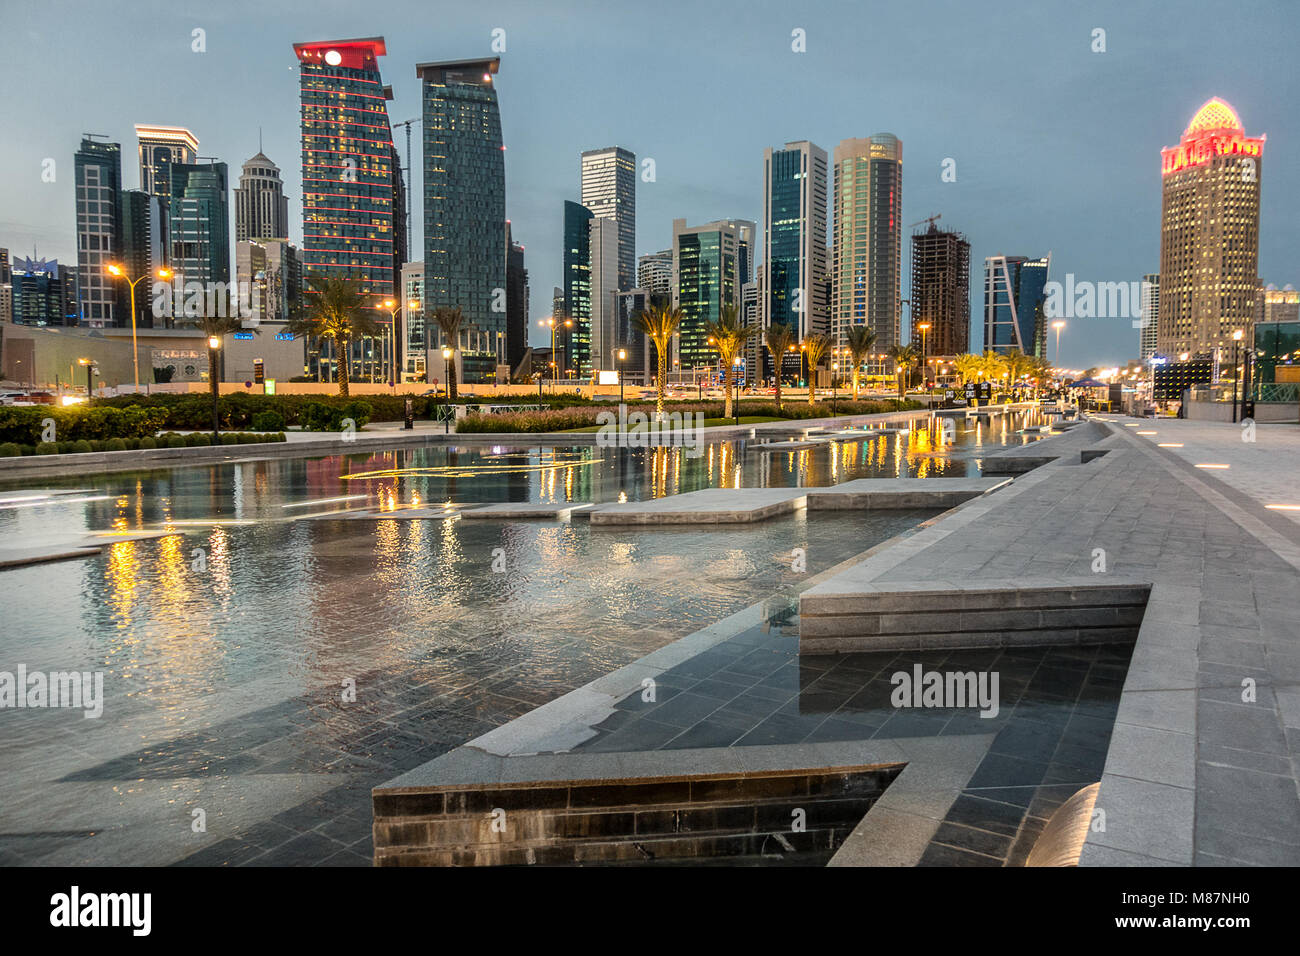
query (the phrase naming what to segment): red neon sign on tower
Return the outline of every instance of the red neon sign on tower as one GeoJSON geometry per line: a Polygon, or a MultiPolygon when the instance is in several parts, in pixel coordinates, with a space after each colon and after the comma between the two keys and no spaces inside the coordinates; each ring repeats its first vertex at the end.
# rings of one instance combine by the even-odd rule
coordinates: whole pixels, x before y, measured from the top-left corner
{"type": "Polygon", "coordinates": [[[1266,137],[1247,137],[1235,112],[1227,103],[1216,97],[1206,102],[1197,112],[1184,133],[1178,146],[1161,149],[1162,175],[1166,176],[1186,168],[1207,163],[1219,156],[1234,155],[1257,158],[1261,156],[1266,137]]]}

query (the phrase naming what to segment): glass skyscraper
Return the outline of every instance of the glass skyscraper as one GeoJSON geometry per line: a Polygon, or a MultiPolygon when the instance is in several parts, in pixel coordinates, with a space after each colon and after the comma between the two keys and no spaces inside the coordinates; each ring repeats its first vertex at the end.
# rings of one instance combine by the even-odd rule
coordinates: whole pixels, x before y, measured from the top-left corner
{"type": "Polygon", "coordinates": [[[506,278],[508,241],[505,207],[504,147],[494,76],[499,68],[499,58],[420,63],[415,68],[422,82],[425,307],[427,315],[439,307],[459,307],[482,353],[465,354],[461,367],[466,381],[481,381],[495,372],[497,333],[507,333],[506,278]]]}
{"type": "Polygon", "coordinates": [[[563,357],[563,365],[555,371],[560,375],[564,369],[590,369],[591,327],[591,287],[590,220],[594,217],[590,210],[578,203],[565,200],[564,207],[563,283],[563,316],[556,316],[556,349],[563,357]],[[572,327],[563,327],[563,320],[572,320],[572,327]]]}
{"type": "Polygon", "coordinates": [[[1051,255],[1036,259],[1020,256],[992,256],[985,260],[985,303],[984,348],[998,352],[1007,352],[1014,348],[1028,355],[1045,357],[1046,340],[1044,310],[1051,255]]]}
{"type": "Polygon", "coordinates": [[[785,324],[800,340],[813,333],[827,331],[828,307],[826,281],[827,257],[827,159],[825,151],[807,141],[787,143],[783,149],[766,149],[764,157],[764,265],[759,307],[764,328],[776,323],[785,324]]]}
{"type": "Polygon", "coordinates": [[[229,207],[228,170],[225,163],[211,162],[196,164],[172,164],[170,171],[171,198],[169,223],[170,251],[170,267],[183,282],[226,283],[230,281],[229,207]]]}
{"type": "Polygon", "coordinates": [[[685,219],[676,219],[673,225],[674,280],[673,285],[674,305],[682,311],[674,361],[678,363],[678,378],[695,378],[697,369],[718,367],[717,348],[708,343],[707,323],[718,320],[724,305],[741,307],[741,288],[750,279],[755,223],[743,220],[725,220],[688,228],[685,219]]]}
{"type": "Polygon", "coordinates": [[[393,146],[386,103],[393,95],[382,83],[377,58],[387,53],[383,37],[294,44],[300,67],[303,204],[303,276],[323,275],[355,279],[368,297],[391,297],[395,292],[393,146]]]}

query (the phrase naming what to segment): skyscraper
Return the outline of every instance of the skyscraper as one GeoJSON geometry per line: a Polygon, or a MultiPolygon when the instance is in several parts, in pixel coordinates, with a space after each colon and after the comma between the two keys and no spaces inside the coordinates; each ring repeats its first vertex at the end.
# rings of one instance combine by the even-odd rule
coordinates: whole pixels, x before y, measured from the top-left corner
{"type": "Polygon", "coordinates": [[[985,261],[984,349],[1004,353],[1015,348],[1028,355],[1046,357],[1044,308],[1046,301],[1046,287],[1051,259],[1050,255],[1036,259],[1020,256],[990,256],[985,261]]]}
{"type": "Polygon", "coordinates": [[[197,157],[198,140],[190,130],[180,127],[149,125],[136,125],[140,171],[140,190],[161,197],[166,203],[171,197],[170,166],[177,163],[194,163],[197,157]]]}
{"type": "Polygon", "coordinates": [[[877,333],[876,347],[882,351],[900,342],[902,226],[902,143],[893,134],[881,133],[867,138],[845,139],[834,149],[834,231],[831,272],[832,292],[832,331],[836,344],[843,346],[846,326],[866,324],[877,333]]]}
{"type": "Polygon", "coordinates": [[[507,222],[508,253],[507,270],[507,295],[505,351],[504,359],[513,372],[521,363],[527,347],[529,294],[528,287],[528,273],[525,267],[525,246],[514,240],[507,222]]]}
{"type": "MultiPolygon", "coordinates": [[[[168,264],[169,205],[167,200],[142,190],[122,190],[119,194],[119,213],[122,231],[121,242],[122,252],[120,260],[130,278],[153,274],[168,264]]],[[[154,326],[152,310],[147,307],[149,286],[143,282],[137,294],[137,326],[150,327],[154,326]]]]}
{"type": "Polygon", "coordinates": [[[171,196],[169,230],[171,246],[169,261],[171,270],[185,283],[230,283],[229,204],[228,168],[224,162],[209,161],[192,164],[173,163],[170,169],[171,196]]]}
{"type": "MultiPolygon", "coordinates": [[[[495,343],[498,333],[506,334],[507,240],[505,191],[504,146],[494,76],[499,70],[499,58],[420,63],[415,68],[422,82],[425,295],[427,313],[440,306],[461,307],[466,323],[495,343]]],[[[495,351],[480,356],[465,354],[462,364],[466,381],[481,381],[495,371],[495,351]]]]}
{"type": "Polygon", "coordinates": [[[303,262],[305,277],[320,275],[354,279],[368,298],[389,297],[395,292],[394,243],[393,147],[386,103],[392,98],[391,89],[382,84],[377,58],[387,53],[383,37],[293,44],[300,66],[303,204],[303,262]]]}
{"type": "Polygon", "coordinates": [[[74,160],[75,178],[78,261],[78,286],[81,303],[80,314],[82,324],[99,329],[129,322],[120,282],[109,275],[107,267],[121,255],[121,221],[118,195],[121,189],[121,148],[119,143],[97,142],[87,135],[82,141],[74,160]]]}
{"type": "Polygon", "coordinates": [[[404,380],[423,381],[427,380],[427,366],[428,352],[436,343],[426,332],[423,283],[424,272],[423,262],[405,262],[401,271],[403,355],[403,366],[404,380]]]}
{"type": "Polygon", "coordinates": [[[722,306],[734,306],[740,310],[743,285],[750,280],[756,223],[745,220],[722,220],[688,228],[685,218],[673,221],[673,306],[682,310],[682,316],[673,357],[680,377],[695,377],[697,369],[717,367],[718,351],[708,343],[707,324],[720,318],[722,306]]]}
{"type": "Polygon", "coordinates": [[[1226,102],[1213,97],[1196,112],[1177,146],[1162,149],[1162,196],[1160,298],[1157,338],[1159,352],[1169,355],[1185,352],[1203,356],[1230,345],[1235,329],[1246,330],[1254,319],[1258,289],[1258,237],[1264,137],[1248,138],[1235,112],[1226,102]]]}
{"type": "MultiPolygon", "coordinates": [[[[961,233],[939,230],[932,220],[926,230],[912,233],[911,295],[911,341],[919,346],[923,339],[927,354],[933,356],[955,356],[969,351],[970,322],[969,265],[970,245],[961,233]],[[923,337],[917,327],[926,323],[928,327],[923,337]]],[[[879,340],[874,348],[879,350],[879,340]]]]}
{"type": "Polygon", "coordinates": [[[590,210],[578,203],[566,200],[564,204],[563,257],[562,276],[564,296],[562,317],[556,316],[556,350],[564,358],[555,360],[563,364],[556,369],[557,375],[568,369],[590,368],[591,325],[591,286],[590,221],[594,218],[590,210]],[[561,324],[566,320],[572,323],[568,328],[561,324]]]}
{"type": "Polygon", "coordinates": [[[667,249],[662,251],[641,256],[638,261],[637,276],[637,287],[646,291],[652,303],[659,297],[658,301],[666,303],[671,299],[673,263],[673,249],[667,249]]]}
{"type": "Polygon", "coordinates": [[[235,192],[236,241],[279,238],[287,239],[289,234],[288,201],[284,194],[279,168],[260,151],[243,164],[238,187],[235,192]]]}
{"type": "Polygon", "coordinates": [[[616,358],[612,353],[623,341],[619,336],[615,298],[619,288],[620,267],[622,258],[619,246],[620,232],[618,222],[611,218],[594,217],[589,221],[590,281],[590,364],[582,369],[583,378],[598,370],[616,369],[616,358]]]}
{"type": "Polygon", "coordinates": [[[273,238],[241,241],[236,244],[235,275],[241,289],[249,289],[247,302],[258,322],[287,322],[301,292],[301,264],[297,247],[286,239],[273,238]]]}
{"type": "Polygon", "coordinates": [[[1140,358],[1144,361],[1157,354],[1158,345],[1159,297],[1159,274],[1146,274],[1143,278],[1143,284],[1141,288],[1140,318],[1141,324],[1139,339],[1140,351],[1140,358]]]}
{"type": "Polygon", "coordinates": [[[797,141],[778,149],[766,148],[764,154],[764,205],[763,278],[759,307],[764,329],[777,322],[785,325],[801,340],[814,333],[828,331],[828,304],[826,300],[827,162],[826,152],[808,141],[797,141]]]}
{"type": "Polygon", "coordinates": [[[636,282],[635,230],[636,210],[636,159],[632,152],[622,147],[612,146],[607,148],[585,151],[581,155],[581,204],[590,210],[596,218],[613,220],[617,224],[618,260],[618,290],[632,289],[636,282]]]}

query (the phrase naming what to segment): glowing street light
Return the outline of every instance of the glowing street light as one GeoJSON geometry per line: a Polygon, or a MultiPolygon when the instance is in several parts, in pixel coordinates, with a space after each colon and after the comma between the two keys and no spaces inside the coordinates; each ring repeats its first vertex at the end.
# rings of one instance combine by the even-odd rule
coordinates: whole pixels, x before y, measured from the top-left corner
{"type": "Polygon", "coordinates": [[[173,273],[165,267],[160,268],[154,273],[146,273],[132,280],[128,275],[124,266],[116,264],[109,264],[106,269],[112,277],[125,279],[128,283],[130,291],[130,304],[133,356],[134,382],[138,390],[140,383],[137,340],[137,326],[135,292],[136,285],[141,281],[154,275],[161,279],[169,279],[173,273]]]}

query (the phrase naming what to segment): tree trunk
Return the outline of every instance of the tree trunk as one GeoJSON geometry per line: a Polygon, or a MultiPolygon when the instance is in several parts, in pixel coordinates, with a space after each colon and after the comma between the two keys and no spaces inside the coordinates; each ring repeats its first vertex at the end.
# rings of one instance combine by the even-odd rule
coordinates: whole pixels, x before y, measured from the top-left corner
{"type": "Polygon", "coordinates": [[[728,362],[724,369],[724,388],[725,392],[724,411],[723,417],[730,419],[733,415],[733,399],[732,394],[734,367],[732,363],[728,362]]]}
{"type": "Polygon", "coordinates": [[[447,362],[446,372],[448,380],[448,402],[455,402],[458,394],[457,389],[457,383],[455,351],[453,349],[451,355],[447,362]]]}
{"type": "Polygon", "coordinates": [[[666,387],[667,365],[667,354],[666,342],[661,349],[656,341],[658,356],[658,372],[657,377],[656,422],[662,422],[664,418],[664,406],[666,387]]]}
{"type": "Polygon", "coordinates": [[[208,348],[209,358],[209,375],[210,391],[213,398],[214,402],[219,400],[219,384],[218,361],[217,350],[210,347],[208,348]]]}
{"type": "Polygon", "coordinates": [[[350,396],[349,386],[350,380],[350,358],[349,341],[340,339],[335,339],[336,360],[339,395],[346,398],[350,396]]]}
{"type": "Polygon", "coordinates": [[[808,404],[812,405],[816,403],[815,390],[815,386],[817,369],[810,366],[808,376],[808,404]]]}
{"type": "Polygon", "coordinates": [[[775,391],[774,395],[778,413],[782,410],[782,402],[780,365],[779,361],[774,361],[775,370],[775,391]]]}
{"type": "Polygon", "coordinates": [[[857,401],[859,397],[859,374],[858,363],[855,362],[852,377],[852,383],[853,397],[854,401],[857,401]]]}

